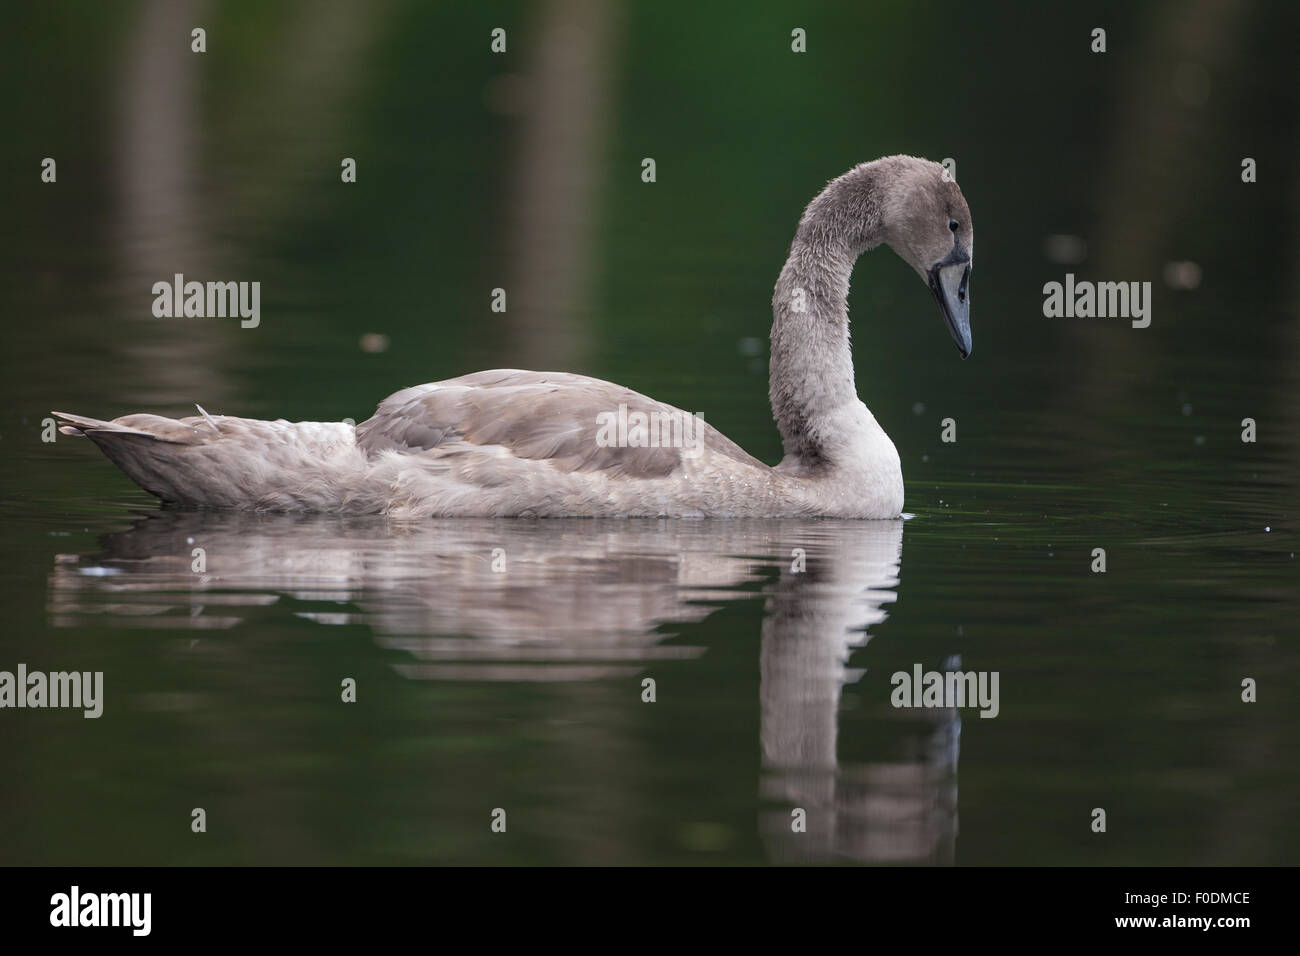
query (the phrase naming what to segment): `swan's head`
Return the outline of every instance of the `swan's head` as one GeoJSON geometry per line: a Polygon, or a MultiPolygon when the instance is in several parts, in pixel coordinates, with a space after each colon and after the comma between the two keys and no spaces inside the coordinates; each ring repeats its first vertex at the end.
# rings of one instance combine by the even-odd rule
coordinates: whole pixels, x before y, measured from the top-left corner
{"type": "Polygon", "coordinates": [[[939,305],[946,323],[963,359],[970,355],[973,347],[970,325],[970,275],[973,264],[973,227],[969,209],[958,185],[939,163],[907,156],[894,156],[866,165],[876,168],[874,178],[880,194],[880,224],[883,241],[898,253],[926,281],[939,305]]]}

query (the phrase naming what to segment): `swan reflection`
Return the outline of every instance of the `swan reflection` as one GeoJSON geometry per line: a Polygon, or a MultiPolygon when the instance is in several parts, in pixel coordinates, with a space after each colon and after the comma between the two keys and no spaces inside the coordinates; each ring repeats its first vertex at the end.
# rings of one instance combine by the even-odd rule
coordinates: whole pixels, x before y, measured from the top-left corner
{"type": "Polygon", "coordinates": [[[840,762],[838,745],[842,690],[863,675],[848,662],[896,600],[904,522],[843,522],[819,520],[451,520],[393,523],[380,519],[163,510],[141,518],[128,530],[106,536],[98,553],[58,556],[49,578],[49,613],[55,626],[81,626],[94,619],[173,629],[230,628],[285,601],[285,613],[326,625],[365,625],[380,646],[400,653],[394,667],[401,676],[414,680],[579,681],[637,676],[658,662],[696,658],[707,649],[674,638],[683,625],[701,621],[727,602],[762,599],[759,702],[762,763],[760,826],[770,856],[779,862],[860,861],[951,862],[955,851],[956,781],[960,720],[956,710],[927,710],[921,719],[888,722],[894,756],[886,762],[840,762]],[[807,815],[802,830],[791,822],[796,808],[807,815]]]}

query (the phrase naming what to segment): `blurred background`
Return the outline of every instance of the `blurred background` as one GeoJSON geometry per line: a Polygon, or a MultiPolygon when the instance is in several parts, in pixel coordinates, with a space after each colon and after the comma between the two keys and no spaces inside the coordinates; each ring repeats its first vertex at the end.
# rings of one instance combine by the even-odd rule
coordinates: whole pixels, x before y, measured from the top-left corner
{"type": "MultiPolygon", "coordinates": [[[[0,799],[0,862],[647,862],[1275,863],[1296,861],[1295,681],[1300,253],[1300,98],[1293,55],[1300,8],[1290,3],[639,3],[145,2],[10,5],[6,13],[0,293],[6,311],[0,366],[0,595],[6,615],[0,667],[105,669],[107,714],[0,713],[6,784],[0,799]],[[765,378],[771,290],[802,208],[825,182],[858,162],[897,152],[953,160],[976,226],[971,360],[959,362],[928,290],[886,249],[858,263],[850,303],[859,392],[901,451],[911,520],[888,535],[823,523],[693,539],[709,570],[684,567],[677,537],[617,527],[592,555],[580,529],[554,534],[568,551],[522,592],[504,596],[437,562],[443,538],[398,547],[382,525],[241,524],[165,514],[85,442],[39,440],[49,408],[106,418],[134,411],[359,422],[397,388],[495,366],[570,370],[613,380],[701,415],[762,460],[781,457],[765,378]],[[541,633],[552,654],[587,659],[545,626],[570,619],[601,573],[618,621],[672,653],[652,668],[673,703],[640,703],[644,659],[618,674],[402,673],[413,650],[391,635],[468,640],[437,658],[483,663],[477,638],[510,643],[541,633]],[[791,717],[759,647],[805,612],[836,632],[816,761],[793,771],[773,723],[791,717]],[[1002,672],[1002,716],[966,722],[957,828],[957,716],[901,722],[886,704],[890,671],[954,660],[1002,672]],[[1152,322],[1043,318],[1043,285],[1064,277],[1153,283],[1152,322]],[[152,284],[173,277],[261,282],[261,321],[154,318],[152,284]],[[762,820],[817,801],[858,822],[793,851],[762,820]],[[202,535],[266,548],[199,586],[180,560],[202,535]],[[529,617],[482,622],[451,602],[451,591],[523,607],[543,593],[574,595],[529,617]],[[791,593],[791,541],[827,563],[817,591],[791,593]],[[493,841],[487,811],[517,806],[520,839],[493,841]],[[435,619],[385,616],[400,589],[414,589],[435,619]],[[365,676],[355,713],[336,704],[339,675],[365,676]],[[188,832],[193,805],[224,821],[202,838],[188,832]],[[1091,834],[1088,813],[1113,806],[1111,833],[1091,834]],[[1260,680],[1259,703],[1240,703],[1241,678],[1260,680]],[[1089,573],[1092,547],[1108,548],[1108,574],[1089,573]],[[309,563],[323,540],[346,567],[309,563]],[[885,589],[853,612],[833,602],[885,589]],[[944,417],[957,420],[957,443],[939,442],[944,417]],[[1256,444],[1239,440],[1244,417],[1259,423],[1256,444]],[[1241,182],[1243,158],[1257,160],[1258,182],[1241,182]],[[57,182],[41,182],[43,158],[57,160],[57,182]],[[342,159],[356,159],[356,183],[340,181],[342,159]],[[507,290],[507,312],[491,311],[493,289],[507,290]],[[845,765],[825,793],[826,761],[845,765]]],[[[457,555],[537,533],[496,525],[465,530],[457,555]]]]}

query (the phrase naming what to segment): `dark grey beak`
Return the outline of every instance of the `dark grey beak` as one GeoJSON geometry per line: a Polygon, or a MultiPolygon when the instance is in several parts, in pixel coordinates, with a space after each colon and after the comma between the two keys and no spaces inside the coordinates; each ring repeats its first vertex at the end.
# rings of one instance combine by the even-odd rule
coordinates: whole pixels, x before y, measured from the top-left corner
{"type": "Polygon", "coordinates": [[[928,274],[929,285],[943,313],[946,323],[963,359],[968,357],[973,349],[969,318],[970,295],[969,286],[971,263],[963,256],[959,258],[955,253],[934,266],[928,274]]]}

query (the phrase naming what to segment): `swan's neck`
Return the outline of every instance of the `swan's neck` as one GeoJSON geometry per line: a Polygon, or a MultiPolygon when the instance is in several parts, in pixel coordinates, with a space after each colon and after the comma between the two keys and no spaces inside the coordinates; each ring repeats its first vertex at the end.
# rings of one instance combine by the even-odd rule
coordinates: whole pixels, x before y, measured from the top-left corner
{"type": "Polygon", "coordinates": [[[770,400],[784,445],[783,468],[804,471],[839,463],[838,450],[859,443],[864,436],[856,433],[871,416],[860,417],[849,338],[847,301],[851,271],[860,252],[877,244],[877,222],[866,222],[855,243],[838,235],[820,217],[825,193],[808,208],[774,290],[770,369],[770,400]]]}

